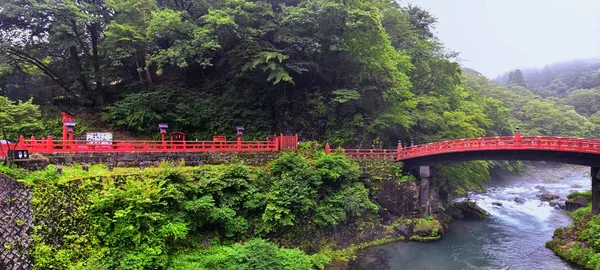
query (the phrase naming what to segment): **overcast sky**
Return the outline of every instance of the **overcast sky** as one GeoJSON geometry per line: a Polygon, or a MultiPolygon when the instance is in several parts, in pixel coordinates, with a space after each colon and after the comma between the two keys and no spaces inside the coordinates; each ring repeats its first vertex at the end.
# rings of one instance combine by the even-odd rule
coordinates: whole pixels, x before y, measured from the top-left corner
{"type": "Polygon", "coordinates": [[[474,69],[491,78],[516,68],[531,67],[542,67],[546,64],[569,59],[600,57],[600,0],[401,0],[402,4],[410,3],[420,6],[429,11],[439,19],[435,31],[439,39],[450,49],[460,53],[463,66],[474,69]]]}

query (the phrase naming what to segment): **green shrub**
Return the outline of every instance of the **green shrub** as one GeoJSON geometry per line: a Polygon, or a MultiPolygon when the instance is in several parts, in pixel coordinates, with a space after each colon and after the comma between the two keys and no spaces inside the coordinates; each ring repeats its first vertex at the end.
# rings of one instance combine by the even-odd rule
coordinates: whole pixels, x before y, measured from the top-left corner
{"type": "Polygon", "coordinates": [[[593,216],[587,223],[587,225],[585,229],[581,231],[580,237],[579,238],[584,241],[588,243],[592,246],[596,252],[600,252],[600,216],[593,216]]]}
{"type": "Polygon", "coordinates": [[[315,255],[309,256],[300,250],[280,248],[273,244],[261,239],[253,239],[248,242],[231,246],[217,246],[198,252],[187,254],[179,255],[174,258],[170,268],[174,270],[200,269],[263,270],[277,269],[288,270],[322,269],[330,260],[326,257],[322,255],[315,255]]]}
{"type": "Polygon", "coordinates": [[[571,218],[576,222],[580,220],[587,215],[591,213],[591,205],[588,205],[588,206],[580,208],[570,213],[571,218]]]}
{"type": "Polygon", "coordinates": [[[322,183],[321,179],[307,159],[293,152],[283,154],[277,159],[270,164],[270,171],[272,176],[271,185],[268,192],[265,197],[266,203],[266,207],[262,217],[263,225],[261,229],[266,232],[274,231],[279,227],[293,226],[297,219],[301,218],[316,206],[316,201],[319,187],[322,183]]]}
{"type": "Polygon", "coordinates": [[[33,238],[35,244],[31,253],[38,269],[164,269],[172,264],[174,269],[275,269],[300,269],[321,268],[329,259],[323,256],[309,256],[297,250],[281,249],[262,240],[230,247],[221,246],[253,237],[283,237],[291,234],[293,224],[302,227],[300,231],[313,232],[322,227],[336,227],[343,223],[376,213],[379,207],[369,199],[369,191],[358,179],[358,166],[344,156],[315,154],[307,156],[297,152],[286,152],[263,169],[237,164],[194,167],[178,167],[165,162],[157,168],[115,170],[109,173],[105,167],[90,166],[90,172],[83,172],[80,166],[64,167],[61,175],[57,174],[54,166],[25,176],[26,181],[33,186],[34,193],[32,201],[36,223],[33,238]],[[201,252],[208,245],[214,247],[201,252]]]}
{"type": "Polygon", "coordinates": [[[314,223],[318,226],[322,227],[331,226],[335,226],[346,221],[350,218],[354,219],[368,212],[376,213],[379,208],[379,206],[369,200],[369,192],[362,183],[355,183],[355,184],[342,187],[340,191],[325,198],[320,202],[316,209],[314,223]]]}
{"type": "Polygon", "coordinates": [[[8,167],[10,166],[0,165],[0,174],[3,174],[14,179],[21,179],[25,177],[26,173],[23,169],[17,168],[16,166],[8,167]]]}
{"type": "Polygon", "coordinates": [[[593,201],[592,200],[592,191],[590,190],[582,192],[574,192],[570,194],[567,196],[569,200],[570,199],[580,197],[586,198],[585,199],[589,202],[593,201]]]}
{"type": "Polygon", "coordinates": [[[360,174],[360,169],[357,163],[354,162],[346,156],[339,154],[325,154],[324,152],[320,152],[315,161],[316,171],[321,178],[324,184],[335,188],[345,184],[357,181],[360,174]]]}

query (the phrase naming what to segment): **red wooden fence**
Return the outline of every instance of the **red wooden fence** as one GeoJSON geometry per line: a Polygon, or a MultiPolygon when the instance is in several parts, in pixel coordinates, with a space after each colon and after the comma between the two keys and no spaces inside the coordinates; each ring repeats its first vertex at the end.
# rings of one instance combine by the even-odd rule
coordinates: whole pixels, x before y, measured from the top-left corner
{"type": "MultiPolygon", "coordinates": [[[[161,141],[139,140],[115,140],[111,141],[107,144],[82,140],[53,140],[51,137],[38,140],[33,137],[27,140],[21,137],[16,149],[27,150],[31,153],[84,153],[107,152],[250,152],[277,151],[297,148],[297,144],[298,140],[297,135],[291,136],[285,136],[282,134],[279,136],[271,136],[265,141],[226,141],[220,139],[209,141],[161,141]]],[[[0,156],[8,150],[6,144],[0,144],[1,149],[0,156]]],[[[15,146],[10,144],[11,149],[15,146]]]]}

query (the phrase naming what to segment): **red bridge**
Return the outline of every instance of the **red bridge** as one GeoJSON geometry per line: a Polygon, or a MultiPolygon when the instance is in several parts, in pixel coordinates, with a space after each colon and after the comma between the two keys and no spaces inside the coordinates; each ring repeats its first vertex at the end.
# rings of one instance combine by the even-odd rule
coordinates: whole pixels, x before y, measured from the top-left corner
{"type": "MultiPolygon", "coordinates": [[[[539,136],[521,136],[518,131],[514,136],[489,137],[452,140],[405,147],[399,146],[395,149],[342,149],[343,153],[351,157],[368,158],[393,158],[404,163],[406,168],[416,168],[420,166],[426,166],[446,164],[476,160],[535,160],[589,166],[600,166],[600,139],[592,139],[565,137],[539,136]]],[[[332,152],[327,145],[326,151],[332,152]]]]}
{"type": "MultiPolygon", "coordinates": [[[[391,158],[404,163],[404,170],[411,170],[418,169],[417,175],[420,179],[420,200],[421,210],[424,216],[429,215],[429,187],[433,177],[429,166],[476,160],[532,160],[581,165],[591,167],[592,189],[592,213],[600,215],[600,139],[592,139],[543,136],[523,136],[517,131],[514,136],[491,137],[453,140],[411,146],[403,148],[399,143],[397,149],[343,149],[342,152],[347,155],[360,158],[391,158]]],[[[326,144],[326,151],[331,152],[330,146],[326,144]]]]}

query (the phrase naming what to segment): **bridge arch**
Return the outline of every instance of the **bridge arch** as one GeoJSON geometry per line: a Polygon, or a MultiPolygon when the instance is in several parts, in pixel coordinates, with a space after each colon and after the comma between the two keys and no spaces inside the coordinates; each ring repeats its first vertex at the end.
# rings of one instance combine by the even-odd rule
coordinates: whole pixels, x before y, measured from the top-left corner
{"type": "Polygon", "coordinates": [[[426,214],[429,184],[432,180],[430,166],[478,160],[520,160],[543,161],[558,163],[581,165],[591,167],[592,207],[592,214],[600,214],[600,139],[591,139],[564,137],[536,136],[521,137],[517,130],[515,136],[493,137],[453,140],[412,146],[405,148],[398,147],[396,160],[404,163],[405,170],[418,169],[421,180],[421,206],[426,214]]]}
{"type": "Polygon", "coordinates": [[[398,149],[396,160],[404,163],[407,168],[415,168],[422,166],[438,165],[477,160],[525,160],[544,161],[589,166],[600,166],[600,139],[590,139],[566,137],[536,136],[527,136],[521,137],[518,131],[514,136],[492,137],[454,140],[417,145],[398,149]]]}

